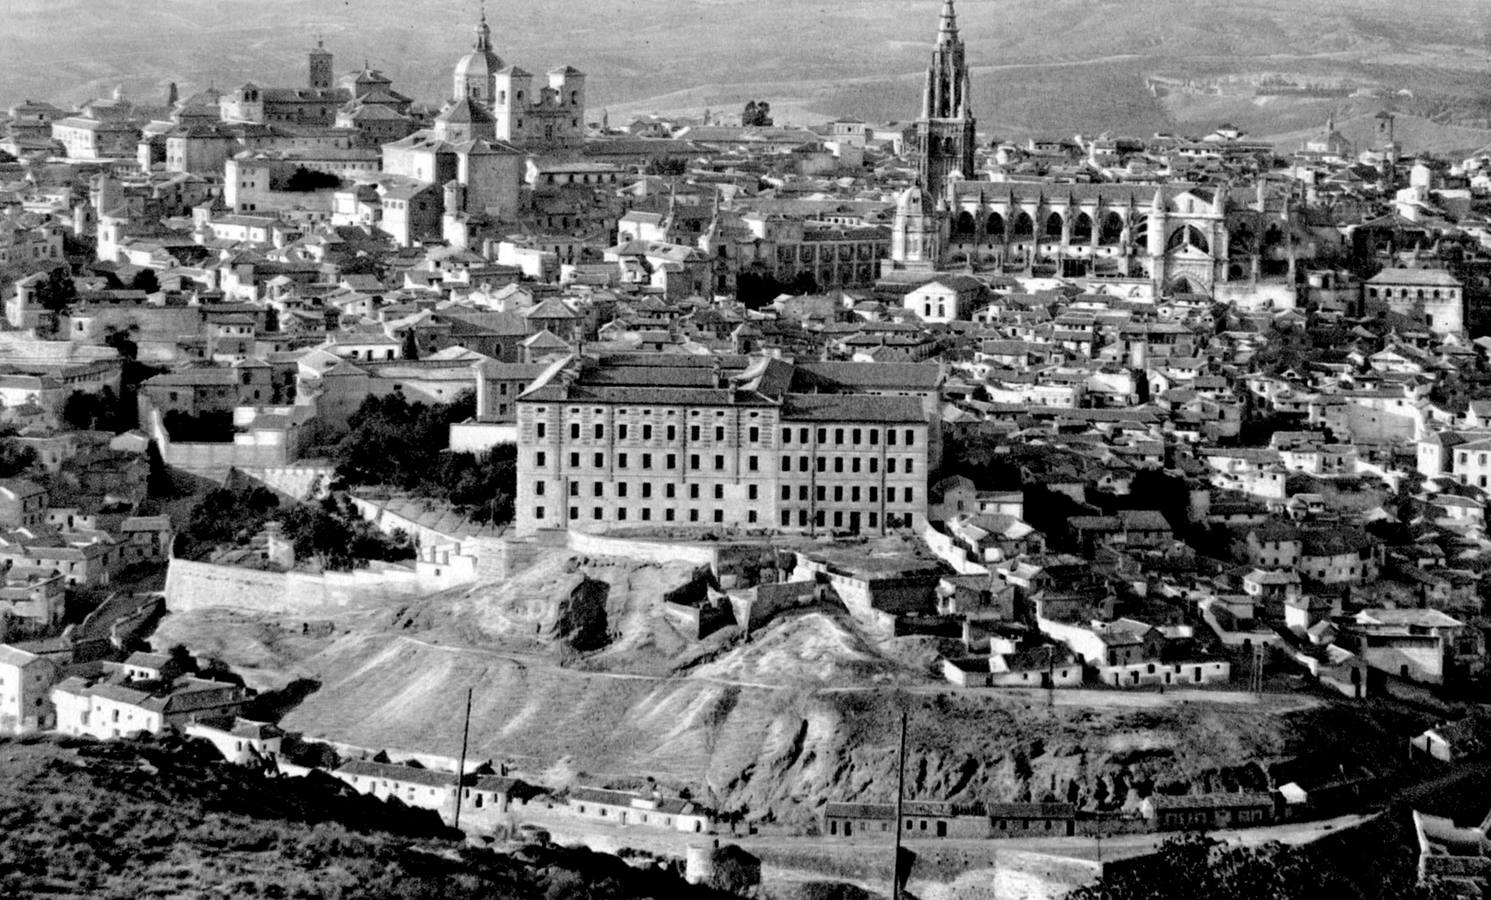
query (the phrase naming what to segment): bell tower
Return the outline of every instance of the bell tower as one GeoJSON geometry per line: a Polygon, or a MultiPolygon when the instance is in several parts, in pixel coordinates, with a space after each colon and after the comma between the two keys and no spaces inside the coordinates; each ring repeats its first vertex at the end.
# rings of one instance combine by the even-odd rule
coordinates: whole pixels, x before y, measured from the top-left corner
{"type": "Polygon", "coordinates": [[[910,154],[915,162],[921,185],[928,191],[941,193],[949,175],[955,173],[966,179],[974,178],[975,120],[971,109],[970,86],[963,42],[959,37],[953,0],[945,0],[940,16],[937,41],[925,79],[921,112],[909,141],[910,154]]]}
{"type": "Polygon", "coordinates": [[[328,90],[332,88],[334,79],[333,55],[324,48],[324,42],[318,38],[316,47],[310,51],[308,58],[309,78],[309,87],[316,90],[328,90]]]}

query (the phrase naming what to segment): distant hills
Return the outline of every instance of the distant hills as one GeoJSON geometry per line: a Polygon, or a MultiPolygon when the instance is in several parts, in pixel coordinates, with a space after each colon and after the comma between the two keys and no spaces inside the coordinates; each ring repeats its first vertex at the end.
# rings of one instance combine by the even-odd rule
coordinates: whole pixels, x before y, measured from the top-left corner
{"type": "MultiPolygon", "coordinates": [[[[1385,0],[1252,0],[959,0],[958,15],[974,69],[975,109],[986,134],[1016,137],[1034,133],[1206,131],[1224,114],[1263,136],[1300,131],[1299,116],[1332,109],[1316,97],[1264,102],[1246,94],[1208,95],[1214,81],[1275,71],[1312,79],[1350,79],[1379,92],[1351,104],[1350,115],[1386,105],[1440,125],[1485,125],[1491,117],[1491,5],[1479,0],[1425,0],[1411,5],[1385,0]],[[1156,96],[1145,83],[1153,74],[1196,83],[1199,94],[1156,96]]],[[[590,73],[592,114],[610,107],[613,123],[634,113],[734,109],[752,97],[770,99],[779,119],[812,120],[848,114],[879,121],[915,117],[920,74],[934,35],[940,0],[632,0],[628,2],[509,0],[490,8],[496,48],[505,60],[537,73],[566,62],[590,73]]],[[[131,97],[162,97],[172,79],[186,91],[244,83],[299,84],[304,79],[304,52],[320,32],[344,71],[368,62],[392,76],[401,90],[433,104],[445,97],[452,63],[468,48],[478,7],[474,0],[354,0],[316,4],[282,0],[9,0],[0,32],[0,105],[31,97],[74,103],[122,85],[131,97]]]]}

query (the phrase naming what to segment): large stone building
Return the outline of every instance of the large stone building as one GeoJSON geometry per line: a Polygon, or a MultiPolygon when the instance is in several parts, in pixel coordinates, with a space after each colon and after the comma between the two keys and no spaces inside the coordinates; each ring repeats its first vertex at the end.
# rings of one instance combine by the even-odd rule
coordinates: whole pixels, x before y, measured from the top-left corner
{"type": "Polygon", "coordinates": [[[942,190],[950,174],[966,179],[974,175],[975,123],[970,101],[971,85],[965,59],[964,45],[958,33],[953,0],[945,0],[940,16],[938,36],[931,63],[926,73],[921,114],[906,136],[907,153],[915,161],[919,185],[934,192],[942,190]]]}
{"type": "Polygon", "coordinates": [[[770,358],[621,354],[573,357],[551,367],[518,399],[518,479],[516,527],[520,533],[563,528],[606,529],[630,526],[702,526],[806,532],[825,531],[882,533],[893,528],[919,526],[925,519],[927,474],[938,462],[939,366],[838,363],[792,364],[770,358]]]}

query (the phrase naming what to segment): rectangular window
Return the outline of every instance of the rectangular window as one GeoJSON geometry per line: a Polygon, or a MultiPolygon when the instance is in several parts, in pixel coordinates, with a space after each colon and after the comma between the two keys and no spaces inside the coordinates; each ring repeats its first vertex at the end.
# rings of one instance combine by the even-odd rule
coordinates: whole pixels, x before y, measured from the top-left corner
{"type": "Polygon", "coordinates": [[[543,467],[546,463],[546,455],[544,451],[536,451],[534,455],[534,464],[538,467],[543,467]]]}
{"type": "Polygon", "coordinates": [[[869,474],[877,474],[879,467],[879,460],[872,457],[869,461],[869,474]]]}
{"type": "Polygon", "coordinates": [[[714,485],[713,495],[715,500],[724,500],[724,492],[723,485],[719,484],[714,485]]]}
{"type": "Polygon", "coordinates": [[[643,453],[641,457],[641,463],[644,470],[652,469],[652,454],[648,453],[643,453]]]}
{"type": "Polygon", "coordinates": [[[857,486],[852,487],[850,496],[851,502],[856,503],[860,502],[861,496],[861,488],[857,486]]]}
{"type": "Polygon", "coordinates": [[[842,485],[836,485],[833,489],[833,498],[835,502],[842,502],[844,495],[844,489],[842,485]]]}
{"type": "Polygon", "coordinates": [[[604,454],[598,452],[594,454],[594,467],[599,468],[604,468],[604,454]]]}
{"type": "Polygon", "coordinates": [[[652,482],[641,482],[641,495],[644,499],[652,497],[652,482]]]}
{"type": "Polygon", "coordinates": [[[844,470],[844,461],[843,457],[834,457],[834,473],[842,473],[844,470]]]}
{"type": "Polygon", "coordinates": [[[689,522],[699,522],[699,509],[689,509],[689,522]]]}
{"type": "Polygon", "coordinates": [[[689,499],[698,499],[700,495],[699,484],[691,484],[688,486],[689,490],[689,499]]]}
{"type": "Polygon", "coordinates": [[[840,428],[836,428],[834,431],[834,441],[835,445],[842,445],[844,442],[844,429],[840,428]]]}
{"type": "Polygon", "coordinates": [[[668,425],[666,428],[666,440],[670,442],[676,440],[676,426],[672,425],[668,425]]]}
{"type": "Polygon", "coordinates": [[[785,445],[791,442],[791,428],[787,427],[783,427],[781,430],[781,443],[785,445]]]}
{"type": "Polygon", "coordinates": [[[861,460],[857,457],[851,458],[851,473],[859,473],[861,470],[861,460]]]}
{"type": "Polygon", "coordinates": [[[542,422],[538,422],[535,427],[536,431],[536,437],[539,439],[544,439],[546,435],[546,423],[542,422]]]}
{"type": "Polygon", "coordinates": [[[904,474],[908,475],[913,474],[914,462],[913,463],[914,458],[910,457],[903,460],[903,466],[904,474]]]}
{"type": "Polygon", "coordinates": [[[543,519],[545,516],[545,508],[541,506],[535,508],[535,512],[534,519],[543,519]]]}
{"type": "Polygon", "coordinates": [[[570,490],[569,492],[571,497],[579,496],[580,482],[578,481],[571,481],[569,484],[570,490]]]}
{"type": "Polygon", "coordinates": [[[790,510],[780,510],[780,523],[782,527],[789,527],[791,523],[791,514],[790,510]]]}
{"type": "Polygon", "coordinates": [[[577,469],[580,465],[580,456],[578,452],[571,452],[569,464],[572,469],[577,469]]]}
{"type": "Polygon", "coordinates": [[[716,523],[723,523],[723,510],[719,509],[715,509],[713,512],[713,521],[716,523]]]}
{"type": "Polygon", "coordinates": [[[804,444],[809,444],[809,429],[805,427],[799,429],[799,443],[804,444]]]}
{"type": "Polygon", "coordinates": [[[579,515],[579,508],[571,506],[569,510],[569,518],[572,520],[578,519],[579,515]]]}
{"type": "Polygon", "coordinates": [[[808,485],[799,485],[798,494],[798,499],[801,501],[808,501],[808,485]]]}
{"type": "Polygon", "coordinates": [[[895,458],[888,458],[886,461],[886,470],[887,474],[895,474],[897,467],[895,458]]]}
{"type": "Polygon", "coordinates": [[[874,486],[868,487],[868,498],[869,502],[874,503],[878,502],[878,488],[874,486]]]}
{"type": "Polygon", "coordinates": [[[665,498],[670,499],[674,499],[676,495],[676,489],[674,483],[665,483],[665,498]]]}
{"type": "Polygon", "coordinates": [[[617,440],[624,440],[627,438],[628,428],[627,424],[620,424],[617,429],[617,440]]]}
{"type": "Polygon", "coordinates": [[[604,483],[599,481],[598,481],[593,484],[593,496],[599,498],[604,497],[604,483]]]}
{"type": "Polygon", "coordinates": [[[913,429],[905,429],[904,434],[904,445],[911,448],[915,443],[915,433],[913,429]]]}
{"type": "Polygon", "coordinates": [[[810,470],[809,457],[805,456],[799,456],[799,471],[806,472],[810,470]]]}
{"type": "Polygon", "coordinates": [[[626,482],[616,482],[616,494],[618,498],[623,498],[627,496],[627,489],[628,487],[626,482]]]}
{"type": "Polygon", "coordinates": [[[878,429],[871,428],[868,433],[870,446],[878,446],[879,442],[879,433],[878,429]]]}
{"type": "Polygon", "coordinates": [[[781,457],[781,472],[792,472],[791,457],[785,455],[781,457]]]}
{"type": "Polygon", "coordinates": [[[821,445],[827,443],[827,429],[821,427],[817,429],[817,442],[821,445]]]}
{"type": "Polygon", "coordinates": [[[669,507],[664,509],[665,521],[670,522],[675,521],[675,508],[669,507]]]}
{"type": "Polygon", "coordinates": [[[570,435],[571,439],[579,439],[580,435],[580,427],[579,423],[572,423],[570,429],[570,435]]]}
{"type": "Polygon", "coordinates": [[[534,491],[535,495],[540,496],[544,496],[546,482],[542,481],[535,482],[534,491]]]}
{"type": "Polygon", "coordinates": [[[887,487],[885,490],[887,504],[894,503],[896,495],[896,489],[893,487],[887,487]]]}
{"type": "Polygon", "coordinates": [[[642,427],[642,436],[644,440],[651,440],[652,436],[652,425],[648,424],[644,424],[642,427]]]}
{"type": "Polygon", "coordinates": [[[857,428],[853,428],[851,434],[851,442],[856,446],[861,443],[861,429],[857,428]]]}
{"type": "Polygon", "coordinates": [[[689,458],[689,466],[690,470],[697,471],[700,467],[700,458],[698,454],[691,454],[689,458]]]}
{"type": "Polygon", "coordinates": [[[816,500],[819,502],[824,502],[827,498],[827,488],[823,485],[817,485],[815,489],[816,493],[816,500]]]}
{"type": "Polygon", "coordinates": [[[667,454],[665,460],[665,468],[669,470],[676,469],[676,454],[667,454]]]}
{"type": "Polygon", "coordinates": [[[908,504],[914,502],[914,489],[910,487],[903,488],[904,502],[908,504]]]}
{"type": "Polygon", "coordinates": [[[592,516],[594,520],[601,520],[603,517],[603,507],[593,507],[593,511],[592,516]]]}
{"type": "Polygon", "coordinates": [[[617,456],[617,467],[623,469],[627,467],[627,453],[619,453],[617,456]]]}
{"type": "Polygon", "coordinates": [[[725,429],[721,426],[716,426],[714,430],[714,440],[717,442],[723,442],[725,437],[725,429]]]}
{"type": "Polygon", "coordinates": [[[714,456],[714,469],[718,471],[725,469],[725,459],[723,455],[717,455],[714,456]]]}
{"type": "Polygon", "coordinates": [[[887,428],[886,433],[886,442],[887,446],[896,446],[896,431],[892,428],[887,428]]]}
{"type": "Polygon", "coordinates": [[[700,440],[700,426],[696,425],[692,425],[690,428],[690,440],[696,442],[700,440]]]}
{"type": "Polygon", "coordinates": [[[748,471],[759,471],[758,458],[753,455],[748,457],[748,471]]]}
{"type": "Polygon", "coordinates": [[[786,501],[790,501],[791,497],[791,485],[781,485],[781,500],[786,501]]]}
{"type": "Polygon", "coordinates": [[[641,510],[641,519],[644,521],[651,521],[651,507],[643,507],[641,510]]]}
{"type": "Polygon", "coordinates": [[[760,429],[755,426],[751,426],[748,430],[748,442],[755,443],[759,442],[760,436],[760,429]]]}
{"type": "Polygon", "coordinates": [[[748,494],[747,499],[753,501],[758,499],[758,486],[754,484],[750,484],[748,487],[748,494]]]}
{"type": "Polygon", "coordinates": [[[817,465],[816,467],[818,472],[827,472],[827,457],[819,456],[816,460],[817,465]]]}

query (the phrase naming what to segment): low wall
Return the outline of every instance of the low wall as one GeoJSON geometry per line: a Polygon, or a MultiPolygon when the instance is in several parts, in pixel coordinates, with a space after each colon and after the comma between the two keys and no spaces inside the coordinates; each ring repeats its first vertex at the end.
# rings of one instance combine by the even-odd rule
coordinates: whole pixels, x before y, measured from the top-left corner
{"type": "Polygon", "coordinates": [[[706,566],[716,572],[720,559],[719,547],[682,543],[675,543],[589,534],[571,529],[567,534],[567,545],[569,550],[581,554],[622,558],[641,563],[665,564],[686,563],[698,566],[706,566]]]}
{"type": "Polygon", "coordinates": [[[989,569],[971,558],[967,551],[951,538],[929,523],[922,528],[922,537],[932,551],[957,572],[964,575],[989,574],[989,569]]]}
{"type": "Polygon", "coordinates": [[[789,582],[764,584],[730,594],[730,600],[736,623],[747,631],[761,626],[780,613],[788,609],[813,603],[817,598],[817,584],[812,581],[794,581],[789,582]]]}
{"type": "Polygon", "coordinates": [[[211,608],[229,608],[270,613],[296,613],[320,606],[345,606],[356,602],[410,597],[439,590],[447,586],[402,569],[365,570],[317,573],[264,571],[176,559],[172,559],[168,567],[165,591],[166,607],[174,612],[211,608]]]}

